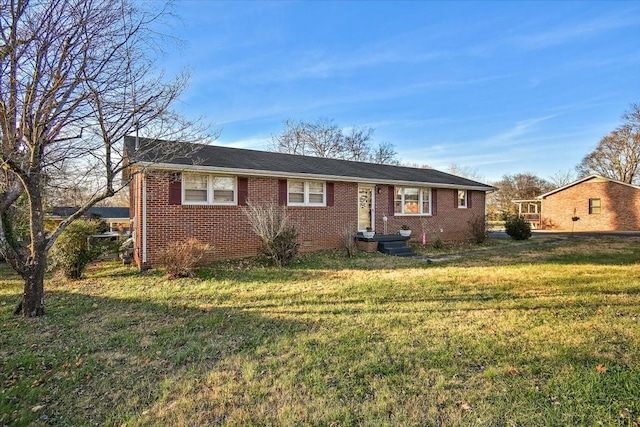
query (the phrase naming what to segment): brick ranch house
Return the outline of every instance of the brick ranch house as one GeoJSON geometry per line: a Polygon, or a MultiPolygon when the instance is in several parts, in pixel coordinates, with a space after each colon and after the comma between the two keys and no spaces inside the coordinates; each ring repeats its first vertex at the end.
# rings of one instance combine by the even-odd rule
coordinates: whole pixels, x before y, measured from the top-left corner
{"type": "Polygon", "coordinates": [[[210,260],[256,256],[260,244],[241,209],[249,200],[253,203],[275,203],[284,207],[298,228],[302,251],[339,248],[341,233],[347,228],[363,231],[370,226],[378,233],[394,234],[405,224],[413,230],[412,238],[420,240],[424,229],[428,240],[439,238],[444,242],[468,239],[468,221],[475,217],[485,215],[485,195],[494,187],[431,169],[423,169],[214,146],[162,141],[170,144],[175,154],[161,161],[151,146],[154,142],[143,138],[125,137],[125,161],[129,163],[131,229],[134,240],[134,260],[140,269],[150,267],[158,260],[158,254],[170,243],[193,237],[216,246],[210,260]]]}
{"type": "Polygon", "coordinates": [[[640,231],[640,187],[597,175],[591,175],[539,196],[541,203],[541,214],[542,228],[547,229],[569,231],[573,226],[575,231],[640,231]],[[581,218],[574,223],[571,218],[575,216],[581,218]]]}

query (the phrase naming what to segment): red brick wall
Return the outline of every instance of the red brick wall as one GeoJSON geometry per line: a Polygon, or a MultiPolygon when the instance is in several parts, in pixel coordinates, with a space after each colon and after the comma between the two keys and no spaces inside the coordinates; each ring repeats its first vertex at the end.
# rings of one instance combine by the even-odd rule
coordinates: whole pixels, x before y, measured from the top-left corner
{"type": "Polygon", "coordinates": [[[575,231],[640,231],[640,190],[626,185],[598,178],[593,178],[570,187],[546,197],[542,203],[542,216],[544,229],[571,231],[573,225],[575,231]],[[589,214],[589,198],[601,198],[601,214],[589,214]],[[579,220],[573,223],[574,210],[579,220]]]}
{"type": "Polygon", "coordinates": [[[421,242],[423,232],[425,233],[427,242],[432,242],[438,238],[444,242],[450,242],[470,239],[468,231],[468,221],[475,216],[485,216],[485,199],[486,193],[481,191],[469,191],[468,196],[471,200],[470,208],[457,208],[457,189],[444,189],[440,188],[435,190],[435,203],[432,203],[432,211],[435,205],[435,214],[430,216],[395,216],[389,205],[388,193],[390,185],[378,185],[375,190],[380,189],[380,193],[376,195],[376,232],[381,233],[384,229],[383,217],[387,215],[387,233],[394,234],[404,225],[408,225],[412,232],[410,240],[421,242]]]}
{"type": "MultiPolygon", "coordinates": [[[[147,261],[149,266],[157,261],[159,252],[169,243],[194,237],[217,247],[209,260],[256,256],[259,242],[246,219],[240,206],[216,206],[168,205],[170,172],[153,172],[146,175],[147,200],[147,261]]],[[[358,183],[334,182],[334,206],[320,207],[287,207],[287,211],[300,233],[301,252],[336,248],[340,246],[340,234],[346,227],[355,230],[357,223],[357,209],[358,183]]],[[[474,215],[484,215],[485,192],[469,192],[472,198],[472,207],[468,209],[458,209],[453,205],[457,193],[450,189],[437,189],[437,214],[431,217],[395,217],[388,211],[388,185],[378,185],[381,194],[376,194],[376,232],[383,232],[383,216],[388,215],[387,232],[394,233],[405,223],[413,229],[412,239],[421,239],[423,219],[430,230],[427,239],[432,240],[436,236],[445,241],[467,239],[467,221],[474,215]]],[[[255,203],[271,201],[278,203],[278,178],[248,177],[248,199],[255,203]]],[[[134,179],[131,192],[133,212],[137,214],[134,226],[136,233],[136,262],[141,266],[141,205],[135,202],[141,199],[141,181],[134,179]]]]}

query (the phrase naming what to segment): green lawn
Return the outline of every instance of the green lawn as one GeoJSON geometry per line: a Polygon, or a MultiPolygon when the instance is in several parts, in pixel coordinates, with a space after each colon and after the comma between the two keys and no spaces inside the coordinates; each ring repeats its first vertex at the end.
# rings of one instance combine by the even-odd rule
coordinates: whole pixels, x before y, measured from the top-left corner
{"type": "Polygon", "coordinates": [[[0,425],[199,426],[204,425],[335,426],[491,426],[640,425],[640,239],[575,239],[524,242],[492,241],[457,259],[426,251],[436,262],[362,254],[350,261],[333,252],[310,256],[281,271],[244,262],[222,263],[200,273],[198,278],[167,281],[158,270],[143,274],[113,262],[92,265],[83,280],[70,283],[57,276],[47,279],[47,315],[35,320],[11,316],[22,286],[4,263],[0,265],[0,425]]]}

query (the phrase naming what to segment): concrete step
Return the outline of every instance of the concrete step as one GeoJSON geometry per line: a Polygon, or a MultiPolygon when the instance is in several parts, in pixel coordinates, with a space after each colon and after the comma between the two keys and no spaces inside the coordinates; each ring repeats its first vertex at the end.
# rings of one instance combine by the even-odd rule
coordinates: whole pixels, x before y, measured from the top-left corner
{"type": "Polygon", "coordinates": [[[393,247],[379,248],[379,251],[386,254],[390,255],[399,256],[414,256],[415,254],[412,249],[411,247],[406,246],[403,246],[399,247],[393,247]]]}
{"type": "Polygon", "coordinates": [[[388,242],[379,242],[379,247],[381,251],[388,248],[392,248],[407,247],[405,242],[403,241],[390,241],[388,242]]]}

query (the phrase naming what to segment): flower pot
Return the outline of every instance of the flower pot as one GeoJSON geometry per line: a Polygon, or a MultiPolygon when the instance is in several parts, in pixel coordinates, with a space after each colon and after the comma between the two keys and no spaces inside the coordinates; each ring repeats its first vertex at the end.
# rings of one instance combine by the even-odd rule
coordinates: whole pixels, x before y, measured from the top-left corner
{"type": "Polygon", "coordinates": [[[408,237],[411,235],[411,230],[399,230],[399,233],[401,236],[408,237]]]}
{"type": "Polygon", "coordinates": [[[373,231],[365,231],[363,232],[362,233],[364,238],[366,238],[370,239],[374,237],[375,236],[375,232],[373,231]]]}

